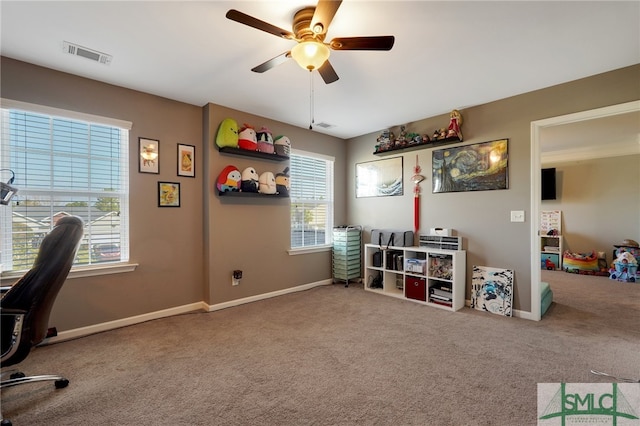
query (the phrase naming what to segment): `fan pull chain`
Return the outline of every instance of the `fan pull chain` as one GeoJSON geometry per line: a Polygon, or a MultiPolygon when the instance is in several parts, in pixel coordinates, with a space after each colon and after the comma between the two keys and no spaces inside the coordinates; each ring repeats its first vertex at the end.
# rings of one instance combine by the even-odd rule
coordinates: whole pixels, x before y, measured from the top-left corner
{"type": "Polygon", "coordinates": [[[312,70],[309,71],[310,79],[310,119],[309,130],[313,129],[312,125],[314,124],[314,96],[313,77],[312,70]]]}

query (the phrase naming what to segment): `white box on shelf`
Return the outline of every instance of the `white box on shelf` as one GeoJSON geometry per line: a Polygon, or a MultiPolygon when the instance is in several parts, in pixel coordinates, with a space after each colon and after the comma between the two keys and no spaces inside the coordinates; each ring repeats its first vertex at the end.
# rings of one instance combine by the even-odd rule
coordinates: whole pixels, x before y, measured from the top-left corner
{"type": "Polygon", "coordinates": [[[439,236],[452,236],[452,230],[448,228],[430,228],[430,235],[439,236]]]}

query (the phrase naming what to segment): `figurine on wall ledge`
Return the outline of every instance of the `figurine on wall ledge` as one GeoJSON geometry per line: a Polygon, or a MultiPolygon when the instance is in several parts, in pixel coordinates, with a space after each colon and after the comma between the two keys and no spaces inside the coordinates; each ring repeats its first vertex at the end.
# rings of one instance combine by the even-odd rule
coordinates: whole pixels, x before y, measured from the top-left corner
{"type": "Polygon", "coordinates": [[[462,117],[459,111],[454,109],[450,114],[450,122],[446,136],[447,138],[452,137],[458,137],[461,142],[463,138],[461,130],[462,122],[462,117]]]}

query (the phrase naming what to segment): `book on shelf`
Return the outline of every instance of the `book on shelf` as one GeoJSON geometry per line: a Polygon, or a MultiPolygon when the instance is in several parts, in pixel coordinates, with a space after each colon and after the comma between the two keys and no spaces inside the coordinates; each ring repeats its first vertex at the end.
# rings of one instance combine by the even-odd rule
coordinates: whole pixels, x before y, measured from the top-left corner
{"type": "Polygon", "coordinates": [[[445,298],[451,299],[452,297],[452,292],[449,290],[444,290],[437,288],[431,287],[429,290],[430,294],[442,297],[447,297],[445,298]]]}
{"type": "Polygon", "coordinates": [[[452,301],[446,302],[447,301],[435,300],[431,298],[430,297],[429,302],[436,304],[448,307],[452,307],[452,301]]]}
{"type": "Polygon", "coordinates": [[[430,289],[438,289],[443,291],[452,292],[452,287],[450,283],[437,283],[429,286],[430,289]]]}
{"type": "Polygon", "coordinates": [[[444,302],[451,302],[452,300],[452,298],[451,297],[441,296],[433,294],[430,294],[429,298],[433,300],[443,301],[444,302]]]}

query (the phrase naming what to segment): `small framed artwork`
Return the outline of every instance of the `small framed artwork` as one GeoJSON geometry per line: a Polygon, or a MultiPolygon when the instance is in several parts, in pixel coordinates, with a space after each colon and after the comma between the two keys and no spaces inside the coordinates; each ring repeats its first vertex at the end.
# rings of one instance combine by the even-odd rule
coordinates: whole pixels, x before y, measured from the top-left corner
{"type": "Polygon", "coordinates": [[[159,174],[159,140],[145,138],[139,137],[139,173],[148,173],[159,174]]]}
{"type": "Polygon", "coordinates": [[[195,147],[191,145],[178,144],[177,167],[178,173],[177,171],[178,176],[195,177],[195,147]]]}
{"type": "Polygon", "coordinates": [[[403,195],[403,157],[396,157],[387,159],[365,162],[356,164],[356,198],[369,197],[394,196],[403,195]]]}
{"type": "Polygon", "coordinates": [[[176,182],[158,182],[158,207],[180,207],[180,183],[176,182]]]}

